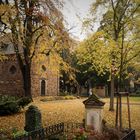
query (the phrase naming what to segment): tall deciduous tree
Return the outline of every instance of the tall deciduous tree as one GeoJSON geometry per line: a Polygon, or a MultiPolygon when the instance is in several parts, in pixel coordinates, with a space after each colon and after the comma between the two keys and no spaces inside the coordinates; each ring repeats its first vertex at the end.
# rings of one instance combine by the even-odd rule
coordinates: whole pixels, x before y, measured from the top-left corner
{"type": "Polygon", "coordinates": [[[58,1],[48,0],[1,0],[0,3],[0,26],[1,36],[4,34],[10,33],[12,37],[11,36],[11,41],[13,44],[16,55],[21,71],[23,79],[24,86],[25,96],[30,96],[31,98],[31,69],[32,61],[34,57],[38,52],[38,47],[42,47],[38,45],[38,41],[42,39],[43,40],[45,39],[49,41],[48,47],[43,49],[40,53],[49,56],[52,50],[56,50],[56,52],[60,50],[60,44],[65,41],[64,37],[66,32],[64,29],[63,21],[63,17],[61,13],[56,7],[58,6],[62,6],[62,3],[58,1]]]}
{"type": "MultiPolygon", "coordinates": [[[[114,48],[115,43],[107,34],[102,31],[100,31],[93,34],[87,39],[80,43],[79,47],[77,48],[75,54],[76,52],[77,64],[77,69],[80,71],[78,72],[83,74],[82,75],[80,79],[80,82],[90,81],[90,80],[94,79],[94,82],[96,81],[97,82],[95,79],[100,79],[97,77],[101,77],[103,78],[107,77],[108,73],[110,73],[110,69],[111,65],[110,56],[111,53],[114,48]]],[[[88,90],[91,88],[90,86],[88,90]]],[[[83,84],[85,83],[80,83],[83,84]]],[[[91,85],[90,83],[89,85],[91,85]]],[[[106,80],[107,82],[107,79],[106,80]]],[[[103,83],[103,80],[102,81],[103,83]]]]}
{"type": "MultiPolygon", "coordinates": [[[[139,38],[139,31],[140,29],[138,25],[139,23],[139,9],[140,5],[138,0],[98,0],[92,4],[91,9],[91,13],[94,17],[94,19],[98,19],[94,16],[95,13],[95,15],[99,14],[100,9],[103,13],[102,16],[102,20],[100,20],[100,25],[99,30],[103,30],[111,36],[112,38],[116,43],[116,48],[120,48],[117,56],[112,50],[111,60],[112,58],[112,64],[113,68],[117,63],[119,63],[118,67],[117,65],[119,76],[118,75],[119,81],[118,91],[123,90],[124,90],[123,83],[124,72],[126,69],[128,63],[134,58],[139,55],[139,50],[135,51],[135,49],[138,49],[140,39],[139,38]]],[[[114,72],[112,72],[111,77],[111,90],[110,107],[110,111],[114,110],[114,72]]],[[[91,27],[89,28],[94,28],[93,20],[94,22],[96,21],[90,18],[85,21],[86,26],[87,25],[91,27]]]]}
{"type": "Polygon", "coordinates": [[[66,92],[73,93],[77,91],[75,90],[76,84],[76,78],[75,74],[76,70],[75,68],[73,56],[73,51],[76,49],[74,48],[77,44],[77,43],[74,39],[70,38],[69,39],[67,46],[68,47],[66,47],[61,51],[60,56],[61,54],[61,59],[63,60],[61,64],[60,65],[60,73],[61,71],[60,80],[60,87],[61,91],[66,92]]]}

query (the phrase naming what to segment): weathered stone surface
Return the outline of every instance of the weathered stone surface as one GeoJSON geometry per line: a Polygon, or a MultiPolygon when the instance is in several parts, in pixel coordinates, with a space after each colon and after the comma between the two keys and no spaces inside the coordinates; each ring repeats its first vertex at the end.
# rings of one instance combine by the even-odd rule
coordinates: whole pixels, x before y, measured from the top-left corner
{"type": "Polygon", "coordinates": [[[102,128],[103,112],[103,107],[105,103],[101,101],[100,100],[95,94],[92,94],[88,99],[83,102],[85,106],[85,123],[86,127],[90,127],[99,132],[102,132],[102,128]]]}
{"type": "MultiPolygon", "coordinates": [[[[21,96],[24,95],[23,84],[21,72],[18,65],[16,58],[14,54],[8,54],[8,55],[10,59],[0,62],[0,94],[17,95],[21,96]],[[13,65],[16,69],[15,71],[13,68],[11,72],[11,68],[13,65]]],[[[58,73],[54,72],[50,69],[49,68],[49,64],[47,59],[42,62],[39,63],[35,62],[37,61],[33,62],[31,72],[31,79],[32,83],[31,88],[32,95],[33,97],[40,96],[41,94],[41,81],[44,80],[45,80],[45,95],[49,95],[53,96],[54,95],[58,95],[59,87],[59,77],[58,73]],[[45,68],[46,66],[46,70],[40,70],[44,64],[45,68]]]]}
{"type": "Polygon", "coordinates": [[[0,62],[0,94],[18,95],[22,95],[23,93],[23,87],[21,73],[17,63],[18,62],[13,59],[14,57],[13,55],[9,55],[9,57],[12,59],[8,60],[7,60],[0,62]],[[12,73],[11,73],[10,69],[13,65],[14,66],[16,67],[16,71],[12,73]]]}
{"type": "Polygon", "coordinates": [[[25,126],[24,130],[28,132],[29,132],[43,128],[42,127],[42,121],[40,109],[39,111],[38,108],[35,106],[32,105],[30,106],[29,107],[25,114],[25,126]]]}

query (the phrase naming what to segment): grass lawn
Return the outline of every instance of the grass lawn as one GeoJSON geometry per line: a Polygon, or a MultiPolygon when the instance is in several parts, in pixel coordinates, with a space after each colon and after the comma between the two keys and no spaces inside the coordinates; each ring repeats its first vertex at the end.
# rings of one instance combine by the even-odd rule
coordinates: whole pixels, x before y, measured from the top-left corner
{"type": "MultiPolygon", "coordinates": [[[[129,97],[130,104],[131,103],[139,103],[140,105],[140,97],[129,97]]],[[[123,97],[122,100],[125,104],[127,102],[127,98],[125,97],[123,97]]],[[[105,98],[103,99],[105,102],[109,102],[110,100],[110,98],[105,98]]],[[[114,101],[116,102],[116,97],[114,101]]]]}
{"type": "MultiPolygon", "coordinates": [[[[83,99],[68,100],[58,101],[54,101],[44,102],[40,101],[40,98],[36,98],[32,104],[36,105],[40,109],[42,114],[42,118],[43,126],[46,127],[46,126],[61,122],[82,122],[82,119],[83,121],[85,111],[83,103],[82,104],[83,99]]],[[[10,132],[14,129],[12,128],[16,128],[19,130],[23,130],[24,128],[24,123],[25,119],[24,115],[25,111],[24,109],[21,113],[14,115],[10,116],[0,117],[0,129],[6,130],[9,132],[10,132]]],[[[131,112],[132,128],[134,128],[136,130],[138,138],[138,140],[140,140],[140,122],[139,124],[140,118],[140,105],[131,105],[131,112]]],[[[107,122],[109,125],[114,126],[115,118],[115,112],[110,112],[108,111],[109,107],[109,104],[107,103],[105,104],[104,113],[104,118],[107,122]]],[[[125,103],[123,106],[123,126],[126,127],[128,126],[127,117],[127,109],[125,103]]],[[[132,97],[130,102],[136,103],[140,103],[140,97],[138,97],[136,98],[132,97]]],[[[106,98],[105,97],[104,101],[107,102],[110,100],[106,98]]],[[[123,101],[125,101],[124,98],[123,101]]]]}

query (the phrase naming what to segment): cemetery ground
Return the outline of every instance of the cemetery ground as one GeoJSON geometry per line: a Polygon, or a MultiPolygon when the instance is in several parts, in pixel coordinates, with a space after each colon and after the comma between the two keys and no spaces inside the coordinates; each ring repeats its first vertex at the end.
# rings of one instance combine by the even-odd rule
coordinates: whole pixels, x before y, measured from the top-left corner
{"type": "MultiPolygon", "coordinates": [[[[37,97],[39,98],[34,98],[34,102],[32,104],[37,106],[40,110],[42,114],[42,116],[43,126],[46,127],[50,125],[51,125],[62,122],[82,122],[84,115],[85,108],[82,102],[86,98],[82,99],[66,100],[48,101],[44,102],[40,101],[41,97],[37,97]]],[[[6,133],[9,133],[9,136],[13,131],[18,130],[23,130],[25,125],[24,123],[25,119],[25,111],[27,108],[25,109],[20,113],[13,115],[0,117],[0,131],[6,131],[6,133]]],[[[140,140],[140,97],[130,97],[131,120],[132,128],[136,130],[136,132],[138,140],[140,140]]],[[[108,125],[114,127],[115,119],[115,111],[113,112],[108,111],[109,107],[109,98],[104,98],[106,99],[101,99],[106,102],[104,109],[104,118],[107,122],[108,125]]],[[[128,127],[127,114],[127,107],[125,103],[126,101],[123,97],[123,127],[128,127]]]]}

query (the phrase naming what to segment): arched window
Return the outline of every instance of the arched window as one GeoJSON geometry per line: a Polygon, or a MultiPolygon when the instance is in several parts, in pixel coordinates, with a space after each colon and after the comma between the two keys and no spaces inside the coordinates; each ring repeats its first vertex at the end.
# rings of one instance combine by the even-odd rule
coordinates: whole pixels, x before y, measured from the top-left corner
{"type": "Polygon", "coordinates": [[[42,70],[45,71],[46,71],[46,67],[43,65],[42,66],[42,70]]]}
{"type": "Polygon", "coordinates": [[[12,65],[9,70],[10,74],[15,74],[17,72],[17,68],[13,65],[12,65]]]}

